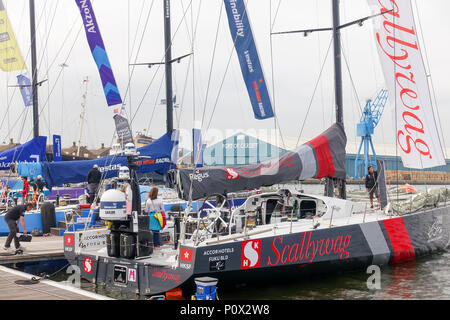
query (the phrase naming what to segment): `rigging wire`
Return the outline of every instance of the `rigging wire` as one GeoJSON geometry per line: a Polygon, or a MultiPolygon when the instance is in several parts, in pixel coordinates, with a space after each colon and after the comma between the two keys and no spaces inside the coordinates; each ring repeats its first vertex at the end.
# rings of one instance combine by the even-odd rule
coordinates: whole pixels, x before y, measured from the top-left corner
{"type": "Polygon", "coordinates": [[[220,25],[222,15],[223,7],[221,4],[220,7],[217,25],[214,43],[213,48],[209,73],[208,78],[206,91],[201,122],[201,126],[203,127],[204,120],[206,113],[206,108],[208,100],[209,93],[211,81],[212,73],[215,57],[217,45],[218,36],[220,25]]]}
{"type": "MultiPolygon", "coordinates": [[[[65,38],[56,55],[55,58],[50,65],[49,70],[51,69],[63,48],[66,42],[69,38],[69,36],[72,32],[78,19],[75,19],[70,30],[68,34],[65,38]]],[[[11,128],[9,128],[8,132],[5,137],[9,136],[14,129],[17,123],[20,120],[21,114],[14,124],[11,128]]],[[[14,87],[14,90],[8,104],[8,110],[10,106],[13,98],[16,91],[17,87],[14,87]]],[[[2,127],[5,119],[5,117],[3,117],[3,119],[0,124],[0,127],[2,127]]],[[[28,57],[30,52],[30,48],[26,56],[28,57]]],[[[74,45],[78,37],[78,35],[74,42],[74,45]]],[[[81,30],[82,26],[81,25],[79,33],[77,34],[79,34],[81,30]]],[[[23,111],[22,114],[24,113],[23,111]]]]}
{"type": "Polygon", "coordinates": [[[160,95],[162,87],[164,83],[165,77],[163,73],[162,75],[159,88],[156,96],[154,105],[149,122],[147,128],[147,132],[149,132],[154,115],[156,108],[158,104],[158,102],[160,95]]]}
{"type": "MultiPolygon", "coordinates": [[[[431,71],[427,50],[425,44],[424,36],[421,21],[417,4],[417,0],[414,0],[414,2],[418,19],[419,27],[420,35],[421,33],[422,46],[420,46],[420,42],[418,47],[422,47],[424,50],[426,65],[427,63],[427,70],[428,68],[427,76],[429,76],[430,80],[431,89],[435,103],[434,102],[434,107],[437,113],[438,121],[441,133],[444,149],[444,154],[446,159],[447,157],[447,150],[443,131],[442,126],[441,118],[438,107],[437,102],[434,84],[433,83],[433,79],[431,75],[431,71]]],[[[436,123],[436,120],[433,112],[433,118],[436,123]]]]}
{"type": "MultiPolygon", "coordinates": [[[[10,99],[7,103],[7,111],[6,111],[0,124],[0,127],[2,127],[6,116],[9,115],[9,111],[11,106],[12,99],[14,98],[15,94],[17,91],[17,87],[13,87],[13,92],[10,99]]],[[[38,31],[41,24],[43,14],[47,4],[47,2],[45,2],[44,6],[40,15],[38,21],[36,28],[36,32],[38,31]]],[[[28,61],[27,60],[31,52],[31,44],[29,47],[25,58],[24,61],[28,61]]],[[[12,128],[10,128],[6,137],[10,136],[10,134],[12,130],[12,128]]],[[[10,31],[13,32],[13,30],[10,31]]]]}
{"type": "MultiPolygon", "coordinates": [[[[146,19],[146,20],[140,41],[138,47],[134,63],[136,63],[138,58],[147,28],[150,16],[153,8],[154,0],[152,0],[146,19]]],[[[131,74],[129,77],[129,79],[123,99],[123,101],[125,101],[127,97],[129,90],[131,90],[130,86],[132,77],[133,77],[136,66],[137,65],[133,65],[132,67],[131,74]]],[[[125,108],[124,110],[127,115],[127,117],[131,116],[131,101],[130,104],[130,114],[128,115],[125,108]]],[[[132,120],[130,123],[130,128],[132,125],[132,120]]],[[[134,44],[133,42],[133,48],[134,48],[135,42],[134,44]]],[[[133,49],[132,48],[132,52],[135,50],[133,49]]],[[[131,56],[128,58],[131,59],[131,56]]],[[[136,41],[136,36],[135,39],[136,41]]]]}
{"type": "Polygon", "coordinates": [[[312,96],[310,100],[309,105],[305,114],[305,117],[297,140],[296,147],[297,148],[299,144],[301,136],[303,132],[306,121],[312,106],[313,101],[322,75],[330,50],[333,41],[332,37],[331,37],[329,45],[323,61],[321,69],[318,76],[312,96]]]}
{"type": "MultiPolygon", "coordinates": [[[[156,76],[156,72],[146,89],[142,98],[132,118],[131,119],[130,125],[134,120],[143,103],[144,100],[150,88],[151,87],[156,76]]],[[[186,10],[183,14],[181,21],[178,25],[172,37],[171,38],[171,44],[177,34],[182,23],[183,19],[185,19],[186,14],[192,4],[192,0],[191,0],[189,5],[186,10]]],[[[160,60],[160,63],[164,61],[166,51],[170,48],[166,48],[163,56],[160,60]]],[[[158,63],[157,72],[161,66],[162,65],[158,63]]]]}
{"type": "Polygon", "coordinates": [[[359,107],[359,110],[362,116],[363,112],[363,111],[358,94],[356,88],[352,75],[350,69],[347,59],[346,55],[345,55],[343,46],[341,44],[341,49],[347,69],[352,86],[356,101],[358,102],[357,106],[359,107]]]}
{"type": "MultiPolygon", "coordinates": [[[[80,33],[81,33],[82,29],[83,26],[81,26],[73,43],[65,60],[64,59],[64,63],[67,62],[76,43],[80,33]]],[[[62,73],[62,68],[59,72],[54,85],[51,90],[50,94],[51,96],[53,92],[60,77],[62,73]]],[[[43,112],[48,104],[49,100],[47,99],[44,104],[39,111],[38,116],[39,118],[43,112]]],[[[33,129],[32,127],[30,131],[30,132],[27,138],[27,139],[31,136],[33,129]]]]}
{"type": "MultiPolygon", "coordinates": [[[[324,98],[323,81],[321,81],[320,84],[321,103],[322,111],[322,124],[323,128],[321,129],[325,130],[327,126],[326,127],[325,114],[325,103],[324,98]]],[[[318,49],[318,60],[317,58],[318,66],[320,67],[322,51],[321,46],[320,36],[320,32],[317,33],[318,49]]],[[[319,15],[320,10],[319,9],[319,3],[320,2],[316,1],[316,23],[318,28],[320,26],[319,15]]]]}
{"type": "MultiPolygon", "coordinates": [[[[346,30],[342,30],[342,33],[340,45],[341,49],[341,53],[344,58],[349,78],[353,87],[346,86],[349,92],[349,99],[351,103],[351,107],[352,111],[355,107],[354,98],[356,99],[356,103],[359,107],[360,114],[362,117],[363,111],[360,104],[360,100],[354,83],[350,69],[350,65],[348,61],[349,59],[350,61],[349,37],[346,36],[347,34],[346,30]],[[349,56],[348,60],[345,52],[348,48],[349,56]],[[352,88],[356,97],[352,97],[352,88]],[[343,48],[345,43],[346,49],[343,48]]],[[[358,146],[357,131],[354,130],[354,142],[355,150],[358,146]]],[[[355,117],[358,113],[358,110],[355,112],[351,112],[353,122],[352,123],[356,125],[357,121],[355,117]]],[[[345,5],[343,7],[343,15],[345,22],[347,19],[347,9],[345,5]]],[[[354,127],[352,125],[352,130],[354,127]]]]}
{"type": "MultiPolygon", "coordinates": [[[[10,111],[9,90],[9,86],[10,74],[11,73],[7,72],[5,73],[6,79],[6,105],[7,109],[5,115],[7,117],[8,133],[10,129],[10,111]]],[[[25,7],[26,3],[24,1],[21,12],[21,14],[19,28],[19,33],[17,34],[21,34],[22,28],[25,24],[23,23],[25,11],[25,7]]],[[[8,11],[8,3],[4,3],[5,9],[6,14],[8,11]]],[[[11,26],[11,30],[8,31],[10,32],[14,32],[12,28],[12,22],[10,21],[11,26]]],[[[9,140],[11,139],[11,136],[8,136],[9,140]]],[[[1,123],[3,124],[4,119],[1,123]]],[[[3,126],[1,125],[0,125],[1,128],[3,126]]]]}
{"type": "Polygon", "coordinates": [[[279,124],[276,110],[277,104],[276,105],[275,82],[274,66],[273,49],[273,36],[272,34],[281,3],[281,1],[278,2],[278,4],[273,22],[272,21],[272,0],[270,0],[269,7],[269,11],[270,11],[269,15],[270,31],[270,47],[271,67],[272,89],[273,112],[274,114],[274,126],[276,137],[276,141],[278,146],[277,132],[277,128],[283,145],[286,150],[286,145],[284,141],[283,135],[281,130],[281,126],[279,124]]]}
{"type": "MultiPolygon", "coordinates": [[[[200,0],[199,7],[194,29],[194,25],[193,6],[191,6],[191,18],[192,38],[189,32],[189,28],[186,21],[186,27],[191,44],[191,51],[192,55],[189,58],[188,66],[186,75],[184,85],[182,96],[180,100],[180,107],[179,116],[177,115],[178,128],[180,128],[182,119],[181,115],[183,110],[185,95],[187,88],[188,79],[191,66],[191,62],[192,64],[193,90],[192,95],[193,93],[193,129],[195,125],[195,74],[194,76],[195,70],[194,44],[196,38],[198,23],[200,15],[201,2],[200,0]]],[[[181,1],[182,10],[184,11],[183,1],[181,1]]]]}

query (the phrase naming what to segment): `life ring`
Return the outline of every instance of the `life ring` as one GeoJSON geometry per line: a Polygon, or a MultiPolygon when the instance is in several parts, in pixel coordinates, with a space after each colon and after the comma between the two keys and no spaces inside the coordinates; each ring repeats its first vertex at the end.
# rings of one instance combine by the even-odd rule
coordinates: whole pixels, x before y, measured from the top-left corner
{"type": "Polygon", "coordinates": [[[412,193],[416,191],[413,186],[412,186],[408,184],[405,184],[399,187],[405,191],[405,192],[412,193]]]}

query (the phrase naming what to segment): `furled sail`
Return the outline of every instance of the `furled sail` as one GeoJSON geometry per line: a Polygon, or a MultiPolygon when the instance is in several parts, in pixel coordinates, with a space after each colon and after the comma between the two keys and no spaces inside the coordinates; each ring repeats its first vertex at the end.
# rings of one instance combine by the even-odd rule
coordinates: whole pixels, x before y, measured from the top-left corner
{"type": "MultiPolygon", "coordinates": [[[[97,164],[101,172],[103,178],[117,177],[120,166],[128,166],[128,162],[126,157],[122,157],[111,155],[109,156],[91,160],[48,162],[41,162],[43,175],[49,189],[55,186],[60,186],[64,184],[85,182],[88,172],[92,169],[93,165],[97,164]]],[[[162,137],[147,145],[136,150],[143,156],[147,158],[136,162],[140,167],[137,173],[156,172],[160,174],[165,174],[168,170],[173,168],[176,160],[173,159],[174,148],[177,148],[178,144],[174,139],[174,133],[166,133],[162,137]]]]}
{"type": "Polygon", "coordinates": [[[229,167],[218,167],[170,170],[169,175],[170,184],[177,188],[180,198],[188,200],[192,191],[192,201],[215,194],[223,194],[277,184],[295,180],[303,180],[311,178],[321,178],[326,177],[345,178],[345,158],[346,136],[341,124],[336,123],[317,137],[294,150],[286,153],[281,156],[258,163],[229,167]]]}
{"type": "Polygon", "coordinates": [[[254,114],[256,119],[263,119],[272,118],[274,115],[269,94],[263,72],[251,27],[244,0],[223,0],[226,8],[231,35],[239,61],[244,80],[248,91],[254,114]]]}
{"type": "Polygon", "coordinates": [[[46,151],[46,145],[47,137],[41,136],[33,139],[21,145],[12,148],[0,153],[0,170],[9,170],[11,166],[11,163],[22,162],[38,162],[45,161],[46,151]]]}
{"type": "Polygon", "coordinates": [[[421,169],[444,165],[445,162],[434,116],[426,72],[421,53],[410,0],[367,0],[373,14],[385,13],[374,18],[374,28],[377,48],[387,85],[390,92],[389,97],[392,106],[396,106],[397,119],[396,138],[404,167],[421,169]]]}

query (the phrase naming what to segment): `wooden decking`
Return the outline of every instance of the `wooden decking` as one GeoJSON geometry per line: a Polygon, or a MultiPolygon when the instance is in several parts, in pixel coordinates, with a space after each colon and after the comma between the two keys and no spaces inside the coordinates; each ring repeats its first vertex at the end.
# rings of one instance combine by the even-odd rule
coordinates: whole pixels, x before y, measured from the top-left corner
{"type": "MultiPolygon", "coordinates": [[[[47,237],[33,237],[32,242],[21,242],[21,246],[25,247],[26,249],[24,253],[20,255],[7,255],[9,256],[0,255],[0,265],[15,263],[26,262],[32,262],[54,260],[64,259],[63,237],[59,236],[51,236],[47,237]]],[[[7,237],[0,237],[0,248],[3,247],[7,237]]],[[[13,242],[10,247],[14,247],[13,242]]]]}
{"type": "Polygon", "coordinates": [[[110,298],[92,293],[67,285],[49,280],[42,280],[36,284],[24,285],[15,283],[18,280],[30,280],[33,276],[28,274],[2,266],[0,266],[0,300],[112,300],[110,298]]]}

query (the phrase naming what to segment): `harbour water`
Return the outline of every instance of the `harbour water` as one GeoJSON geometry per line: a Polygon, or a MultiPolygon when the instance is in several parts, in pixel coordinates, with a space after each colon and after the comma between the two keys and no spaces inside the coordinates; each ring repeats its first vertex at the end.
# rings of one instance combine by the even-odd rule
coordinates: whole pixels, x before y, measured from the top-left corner
{"type": "MultiPolygon", "coordinates": [[[[246,300],[250,299],[267,300],[353,300],[386,300],[411,299],[415,300],[438,299],[450,299],[450,251],[446,251],[405,263],[395,265],[385,266],[380,269],[379,288],[368,287],[374,283],[368,278],[374,274],[365,270],[346,274],[323,276],[308,279],[300,278],[287,281],[274,283],[266,279],[258,284],[239,284],[233,288],[220,289],[220,282],[218,286],[218,295],[221,300],[246,300]]],[[[127,294],[83,281],[80,286],[86,290],[118,299],[144,299],[133,294],[127,294]]],[[[319,185],[303,185],[298,187],[303,189],[305,193],[321,194],[324,188],[319,185]]],[[[347,190],[363,190],[363,186],[349,185],[347,190]]],[[[59,281],[65,280],[68,276],[63,273],[58,276],[59,281]]],[[[415,186],[417,190],[425,190],[428,186],[415,186]]]]}

